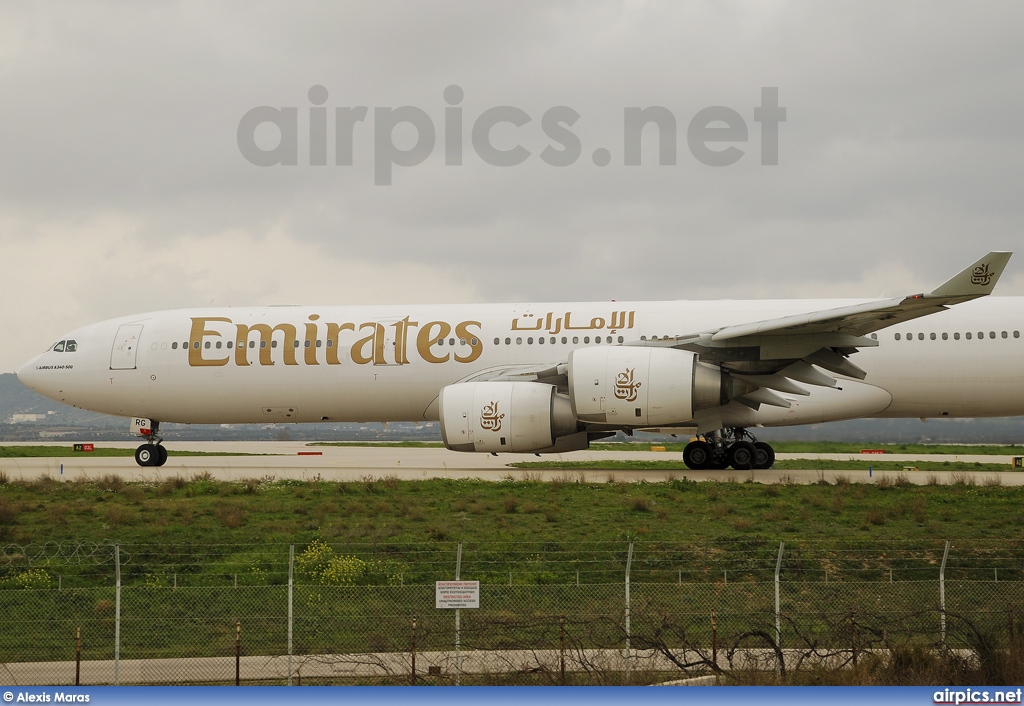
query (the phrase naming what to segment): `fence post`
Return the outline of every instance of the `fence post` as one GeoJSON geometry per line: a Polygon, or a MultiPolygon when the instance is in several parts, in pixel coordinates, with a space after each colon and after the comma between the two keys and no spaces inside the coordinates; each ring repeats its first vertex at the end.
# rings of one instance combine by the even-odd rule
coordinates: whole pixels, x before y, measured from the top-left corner
{"type": "Polygon", "coordinates": [[[781,611],[780,588],[780,578],[781,566],[784,550],[784,542],[780,542],[776,568],[775,573],[775,609],[777,646],[781,649],[781,611]]]}
{"type": "Polygon", "coordinates": [[[856,627],[855,610],[850,609],[849,617],[850,617],[851,640],[852,654],[852,662],[854,667],[856,668],[858,664],[858,654],[856,638],[856,627]]]}
{"type": "MultiPolygon", "coordinates": [[[[456,672],[455,685],[459,687],[461,680],[461,663],[460,640],[460,609],[455,608],[455,639],[456,661],[456,672]]],[[[455,577],[455,581],[460,581],[461,571],[462,543],[459,541],[457,549],[457,557],[455,577]]]]}
{"type": "Polygon", "coordinates": [[[412,623],[412,634],[411,665],[411,685],[415,686],[416,682],[416,672],[417,630],[417,618],[413,616],[412,623]]]}
{"type": "Polygon", "coordinates": [[[940,616],[941,640],[944,648],[946,644],[946,620],[945,597],[945,572],[951,541],[946,539],[944,552],[940,570],[939,590],[940,594],[940,616]]]}
{"type": "Polygon", "coordinates": [[[236,644],[235,667],[235,685],[240,687],[240,662],[241,648],[240,625],[240,621],[236,621],[236,644]]]}
{"type": "Polygon", "coordinates": [[[75,683],[76,687],[80,685],[81,648],[81,632],[80,627],[76,627],[76,662],[75,683]]]}
{"type": "Polygon", "coordinates": [[[288,580],[287,601],[287,663],[288,677],[287,682],[290,687],[292,684],[292,664],[293,642],[293,593],[294,579],[293,575],[294,563],[294,544],[290,544],[289,553],[288,580]]]}
{"type": "Polygon", "coordinates": [[[711,608],[710,615],[711,615],[712,637],[712,664],[714,671],[718,672],[717,657],[717,649],[718,645],[717,634],[717,625],[716,616],[714,608],[711,608]]]}
{"type": "Polygon", "coordinates": [[[628,549],[627,562],[625,576],[625,625],[626,639],[625,643],[626,679],[627,684],[630,683],[631,673],[630,644],[631,628],[630,617],[630,573],[634,547],[634,543],[630,541],[628,549]]]}
{"type": "Polygon", "coordinates": [[[114,547],[115,551],[115,623],[114,666],[114,680],[115,686],[119,685],[120,638],[121,618],[121,573],[119,549],[119,544],[115,543],[114,547]]]}
{"type": "Polygon", "coordinates": [[[559,619],[560,635],[560,681],[561,685],[565,686],[565,616],[561,615],[559,619]]]}

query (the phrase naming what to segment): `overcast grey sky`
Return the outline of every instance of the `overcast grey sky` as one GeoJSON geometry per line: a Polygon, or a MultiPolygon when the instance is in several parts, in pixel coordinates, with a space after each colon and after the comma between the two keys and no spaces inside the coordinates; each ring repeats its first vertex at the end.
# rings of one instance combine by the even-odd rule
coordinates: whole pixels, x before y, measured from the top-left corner
{"type": "MultiPolygon", "coordinates": [[[[132,312],[211,304],[336,303],[857,296],[895,295],[933,286],[990,249],[1016,249],[1024,240],[1024,4],[933,2],[373,2],[4,3],[0,12],[0,371],[10,371],[75,326],[132,312]],[[239,123],[249,110],[261,106],[297,109],[297,165],[254,166],[238,148],[239,123]],[[375,153],[390,144],[409,150],[419,134],[407,123],[382,138],[374,129],[378,108],[422,109],[436,128],[436,144],[418,166],[394,166],[391,186],[375,185],[375,153]],[[708,144],[712,149],[739,148],[743,154],[732,166],[710,167],[692,154],[686,138],[692,118],[708,106],[726,106],[741,117],[748,140],[708,144]],[[676,164],[660,166],[656,126],[645,128],[641,166],[624,165],[624,110],[661,105],[676,119],[676,164]],[[531,118],[525,125],[497,124],[489,134],[494,149],[526,148],[530,155],[518,166],[493,166],[474,149],[471,132],[485,110],[512,105],[531,118]],[[581,156],[568,166],[551,166],[540,157],[544,148],[564,149],[541,124],[543,115],[557,105],[580,114],[567,130],[580,142],[581,156]],[[778,166],[762,165],[762,125],[754,120],[763,87],[776,87],[787,118],[778,125],[778,166]],[[445,88],[462,88],[462,165],[446,165],[445,88]],[[313,85],[326,88],[326,166],[310,165],[310,96],[313,85]],[[367,118],[352,129],[352,165],[335,165],[335,108],[367,106],[367,118]],[[611,163],[597,167],[592,154],[606,148],[611,163]]],[[[999,286],[1002,294],[1024,294],[1024,253],[1019,253],[999,286]]],[[[277,145],[277,128],[265,123],[251,134],[261,150],[277,145]]]]}

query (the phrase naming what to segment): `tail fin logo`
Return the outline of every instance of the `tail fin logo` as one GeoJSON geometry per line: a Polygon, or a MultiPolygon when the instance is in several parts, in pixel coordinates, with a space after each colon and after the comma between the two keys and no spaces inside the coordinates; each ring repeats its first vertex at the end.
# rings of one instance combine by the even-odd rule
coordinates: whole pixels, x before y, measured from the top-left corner
{"type": "Polygon", "coordinates": [[[490,431],[500,431],[502,426],[502,421],[505,417],[505,413],[499,413],[497,401],[493,401],[489,404],[484,406],[481,412],[480,419],[480,425],[482,429],[490,431]]]}
{"type": "Polygon", "coordinates": [[[614,390],[614,394],[615,398],[630,402],[637,400],[637,389],[643,385],[638,381],[634,381],[635,368],[631,369],[627,368],[625,371],[617,374],[614,390]]]}
{"type": "Polygon", "coordinates": [[[989,286],[995,273],[991,272],[988,264],[984,264],[973,269],[971,280],[972,284],[984,286],[989,286]]]}

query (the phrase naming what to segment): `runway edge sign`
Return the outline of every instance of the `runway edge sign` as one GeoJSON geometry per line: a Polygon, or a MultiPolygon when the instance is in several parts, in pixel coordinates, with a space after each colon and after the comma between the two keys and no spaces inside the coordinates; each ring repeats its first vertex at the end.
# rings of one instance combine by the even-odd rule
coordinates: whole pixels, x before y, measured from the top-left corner
{"type": "Polygon", "coordinates": [[[480,581],[437,581],[435,588],[435,608],[440,609],[471,609],[480,607],[480,581]]]}

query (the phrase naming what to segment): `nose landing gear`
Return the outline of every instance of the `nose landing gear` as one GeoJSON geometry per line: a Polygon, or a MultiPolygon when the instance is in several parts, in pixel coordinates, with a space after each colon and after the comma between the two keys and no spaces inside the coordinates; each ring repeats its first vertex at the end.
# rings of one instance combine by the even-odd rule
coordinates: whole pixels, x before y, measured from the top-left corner
{"type": "Polygon", "coordinates": [[[135,417],[132,424],[132,431],[147,441],[135,450],[135,461],[139,466],[148,467],[160,467],[166,463],[168,456],[167,449],[162,446],[162,439],[159,435],[159,422],[135,417]]]}
{"type": "Polygon", "coordinates": [[[150,442],[140,445],[135,452],[135,460],[139,466],[163,466],[168,457],[168,451],[158,442],[150,442]]]}
{"type": "Polygon", "coordinates": [[[775,460],[775,453],[771,445],[758,441],[743,428],[730,428],[699,436],[696,440],[691,442],[684,448],[683,459],[688,468],[695,470],[720,469],[731,467],[737,470],[766,469],[771,468],[775,460]]]}

